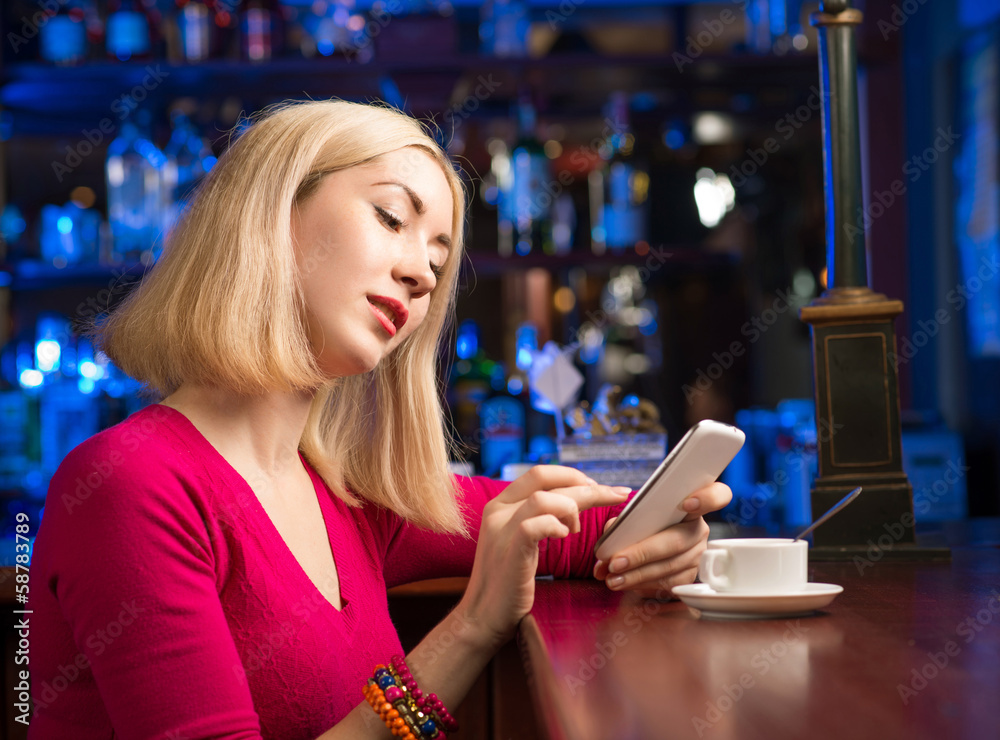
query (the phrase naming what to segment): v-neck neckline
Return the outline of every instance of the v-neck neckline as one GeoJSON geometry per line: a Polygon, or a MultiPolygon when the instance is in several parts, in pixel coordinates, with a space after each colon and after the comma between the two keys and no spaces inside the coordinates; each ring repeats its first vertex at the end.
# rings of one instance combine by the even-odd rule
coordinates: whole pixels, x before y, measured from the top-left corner
{"type": "Polygon", "coordinates": [[[220,462],[229,475],[239,482],[249,496],[250,505],[255,511],[262,530],[284,553],[292,571],[296,573],[304,591],[308,591],[314,599],[324,604],[335,614],[353,618],[355,598],[352,575],[347,572],[349,559],[344,551],[343,538],[335,536],[331,524],[335,514],[331,507],[336,508],[336,504],[327,493],[325,485],[299,450],[298,455],[311,481],[320,509],[328,542],[336,570],[341,608],[337,608],[319,589],[294,555],[255,493],[245,479],[183,413],[172,407],[157,403],[159,407],[168,409],[182,419],[220,462]]]}

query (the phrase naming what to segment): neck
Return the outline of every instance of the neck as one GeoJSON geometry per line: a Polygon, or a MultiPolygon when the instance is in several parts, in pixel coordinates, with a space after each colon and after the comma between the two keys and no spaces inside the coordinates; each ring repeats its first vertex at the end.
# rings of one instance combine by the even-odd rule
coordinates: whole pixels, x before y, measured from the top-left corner
{"type": "Polygon", "coordinates": [[[220,389],[185,385],[160,402],[182,413],[233,467],[243,473],[251,472],[275,480],[301,474],[302,468],[298,455],[298,448],[307,420],[314,393],[310,392],[271,393],[253,397],[239,396],[220,389]]]}

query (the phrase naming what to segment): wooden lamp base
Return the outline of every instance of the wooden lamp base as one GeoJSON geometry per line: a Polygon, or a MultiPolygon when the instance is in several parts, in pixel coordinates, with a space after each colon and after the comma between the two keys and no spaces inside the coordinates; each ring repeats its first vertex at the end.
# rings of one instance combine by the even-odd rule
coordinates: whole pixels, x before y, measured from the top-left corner
{"type": "Polygon", "coordinates": [[[813,519],[819,517],[858,485],[864,492],[851,505],[815,531],[812,560],[849,560],[858,557],[900,559],[938,559],[950,557],[947,549],[917,547],[914,526],[912,488],[902,467],[901,437],[894,319],[903,309],[902,301],[890,300],[865,288],[831,290],[800,311],[800,317],[812,327],[814,371],[818,436],[819,474],[811,493],[813,519]]]}

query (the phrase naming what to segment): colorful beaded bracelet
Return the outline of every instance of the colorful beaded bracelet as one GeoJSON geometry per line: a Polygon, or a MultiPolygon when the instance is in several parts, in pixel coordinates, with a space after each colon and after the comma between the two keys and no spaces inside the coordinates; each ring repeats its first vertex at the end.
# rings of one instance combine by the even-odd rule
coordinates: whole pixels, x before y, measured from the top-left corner
{"type": "Polygon", "coordinates": [[[408,740],[447,740],[442,728],[450,732],[458,731],[458,723],[434,694],[424,695],[417,685],[403,659],[394,655],[389,666],[377,665],[373,675],[364,688],[365,698],[395,736],[408,740]]]}
{"type": "Polygon", "coordinates": [[[442,701],[433,693],[425,695],[417,685],[402,657],[394,655],[390,662],[389,671],[397,680],[400,685],[405,687],[415,702],[417,710],[432,716],[437,719],[437,723],[449,732],[456,732],[458,728],[458,723],[445,707],[442,701]]]}

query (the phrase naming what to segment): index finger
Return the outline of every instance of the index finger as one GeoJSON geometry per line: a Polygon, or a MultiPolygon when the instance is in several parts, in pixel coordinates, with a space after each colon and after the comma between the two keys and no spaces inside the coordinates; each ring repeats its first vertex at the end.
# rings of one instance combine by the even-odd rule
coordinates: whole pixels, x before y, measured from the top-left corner
{"type": "Polygon", "coordinates": [[[555,489],[553,492],[569,496],[575,500],[580,511],[599,506],[605,506],[623,503],[632,489],[627,486],[610,486],[595,483],[587,486],[576,486],[559,489],[555,489]]]}
{"type": "Polygon", "coordinates": [[[558,465],[538,465],[533,467],[514,481],[497,497],[507,503],[515,503],[526,498],[536,490],[552,490],[570,487],[578,487],[598,485],[595,481],[577,469],[558,465]]]}

